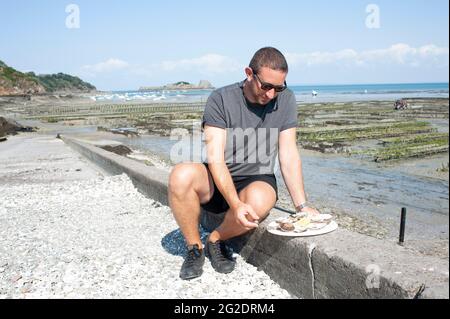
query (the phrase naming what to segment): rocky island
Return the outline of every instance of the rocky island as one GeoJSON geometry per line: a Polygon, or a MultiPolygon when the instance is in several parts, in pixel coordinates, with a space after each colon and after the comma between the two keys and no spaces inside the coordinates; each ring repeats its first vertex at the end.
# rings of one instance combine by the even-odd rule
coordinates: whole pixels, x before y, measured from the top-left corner
{"type": "Polygon", "coordinates": [[[168,84],[163,86],[145,87],[141,87],[140,86],[139,91],[144,91],[165,90],[197,90],[214,89],[210,82],[205,80],[201,80],[198,85],[195,85],[188,82],[182,81],[177,82],[172,84],[168,84]]]}

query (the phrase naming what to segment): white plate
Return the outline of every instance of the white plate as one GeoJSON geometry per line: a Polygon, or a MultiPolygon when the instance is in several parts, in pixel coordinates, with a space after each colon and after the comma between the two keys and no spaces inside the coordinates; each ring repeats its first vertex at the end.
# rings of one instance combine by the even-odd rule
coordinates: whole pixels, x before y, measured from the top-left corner
{"type": "Polygon", "coordinates": [[[310,217],[311,221],[316,222],[321,222],[330,220],[334,217],[332,215],[328,214],[317,214],[319,215],[314,215],[310,217]]]}
{"type": "Polygon", "coordinates": [[[276,235],[290,237],[304,237],[320,235],[324,234],[329,233],[337,229],[338,229],[338,225],[335,221],[331,221],[328,225],[320,229],[315,230],[313,229],[309,229],[303,232],[295,232],[293,231],[289,232],[285,232],[278,229],[278,224],[276,221],[272,222],[267,226],[267,230],[271,233],[276,235]]]}

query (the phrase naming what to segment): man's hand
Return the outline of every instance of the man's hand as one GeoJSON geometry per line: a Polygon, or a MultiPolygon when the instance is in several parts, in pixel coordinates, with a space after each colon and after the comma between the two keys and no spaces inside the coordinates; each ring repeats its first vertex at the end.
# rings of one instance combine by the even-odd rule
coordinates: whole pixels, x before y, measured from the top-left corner
{"type": "Polygon", "coordinates": [[[312,207],[307,207],[309,206],[305,207],[300,211],[303,213],[307,213],[309,215],[316,215],[321,213],[316,209],[312,207]]]}
{"type": "Polygon", "coordinates": [[[238,223],[240,224],[247,229],[251,229],[259,227],[258,226],[258,224],[259,216],[256,214],[251,206],[245,203],[241,202],[237,207],[233,209],[234,215],[238,223]]]}

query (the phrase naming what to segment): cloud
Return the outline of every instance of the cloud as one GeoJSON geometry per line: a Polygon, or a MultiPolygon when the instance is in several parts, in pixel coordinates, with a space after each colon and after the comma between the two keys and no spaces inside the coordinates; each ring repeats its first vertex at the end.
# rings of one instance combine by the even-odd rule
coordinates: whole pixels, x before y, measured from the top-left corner
{"type": "Polygon", "coordinates": [[[113,58],[111,58],[107,60],[93,65],[86,65],[82,67],[82,70],[91,74],[105,73],[108,72],[125,69],[129,67],[129,63],[125,61],[119,59],[113,58]]]}
{"type": "Polygon", "coordinates": [[[237,70],[241,69],[241,65],[234,60],[228,57],[222,55],[216,54],[207,54],[198,58],[175,60],[171,60],[163,61],[159,66],[165,71],[172,71],[177,70],[192,71],[190,70],[198,71],[202,73],[224,73],[233,72],[237,70]]]}
{"type": "Polygon", "coordinates": [[[210,53],[196,58],[175,60],[155,61],[154,63],[144,64],[129,63],[125,61],[115,58],[110,58],[107,60],[96,64],[86,65],[82,66],[79,71],[80,76],[91,78],[96,78],[109,77],[113,71],[115,76],[120,74],[122,78],[139,78],[143,81],[174,81],[179,78],[191,78],[193,79],[203,77],[212,79],[216,76],[220,76],[229,75],[245,67],[233,59],[223,55],[210,53]]]}
{"type": "Polygon", "coordinates": [[[416,48],[412,47],[407,44],[399,43],[384,49],[369,50],[358,52],[352,49],[347,49],[334,52],[291,53],[287,53],[286,56],[289,64],[293,66],[311,66],[337,64],[352,66],[365,66],[379,64],[387,64],[406,65],[416,67],[423,65],[432,65],[440,67],[448,67],[449,55],[449,49],[440,47],[433,44],[426,45],[416,48]]]}

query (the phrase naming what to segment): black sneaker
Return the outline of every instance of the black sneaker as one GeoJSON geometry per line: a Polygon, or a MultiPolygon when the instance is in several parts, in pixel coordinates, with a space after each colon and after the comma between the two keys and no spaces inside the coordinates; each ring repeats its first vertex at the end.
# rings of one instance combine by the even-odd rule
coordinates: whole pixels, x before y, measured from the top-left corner
{"type": "Polygon", "coordinates": [[[232,252],[230,248],[226,246],[225,242],[219,241],[213,243],[209,242],[209,236],[206,241],[205,252],[206,256],[210,259],[212,266],[217,272],[222,273],[229,273],[233,271],[235,267],[236,261],[232,256],[232,252]]]}
{"type": "Polygon", "coordinates": [[[200,250],[198,244],[192,246],[188,246],[188,250],[187,255],[185,259],[181,268],[180,275],[180,279],[187,280],[191,279],[196,278],[202,275],[203,271],[203,267],[205,259],[205,254],[204,256],[203,250],[200,250]]]}

